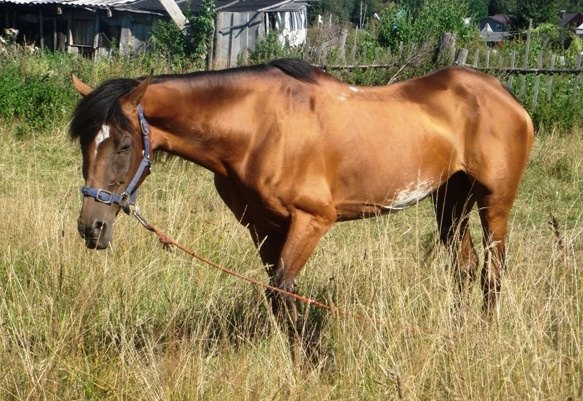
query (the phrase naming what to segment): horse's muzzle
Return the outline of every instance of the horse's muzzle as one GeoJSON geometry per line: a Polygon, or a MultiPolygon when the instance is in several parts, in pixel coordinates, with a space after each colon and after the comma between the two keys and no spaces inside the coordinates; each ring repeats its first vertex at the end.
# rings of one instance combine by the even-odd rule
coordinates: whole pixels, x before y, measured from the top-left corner
{"type": "Polygon", "coordinates": [[[93,223],[89,225],[84,224],[80,219],[78,222],[78,230],[82,238],[85,238],[85,243],[87,248],[100,250],[109,247],[111,240],[111,228],[105,221],[97,220],[93,221],[93,223]]]}

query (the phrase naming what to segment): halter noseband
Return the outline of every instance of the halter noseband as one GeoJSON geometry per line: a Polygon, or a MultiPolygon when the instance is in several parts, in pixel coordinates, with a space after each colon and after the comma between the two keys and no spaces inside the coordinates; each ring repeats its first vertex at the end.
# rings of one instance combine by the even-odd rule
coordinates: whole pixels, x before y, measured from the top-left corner
{"type": "Polygon", "coordinates": [[[149,125],[144,116],[143,106],[139,104],[137,109],[139,122],[141,128],[143,149],[141,162],[137,170],[125,191],[121,194],[116,194],[106,190],[85,186],[81,186],[81,193],[85,196],[92,197],[98,202],[108,204],[119,204],[126,214],[130,214],[130,206],[135,205],[137,197],[137,191],[141,178],[150,173],[150,167],[152,163],[150,156],[151,149],[150,142],[150,132],[149,125]]]}

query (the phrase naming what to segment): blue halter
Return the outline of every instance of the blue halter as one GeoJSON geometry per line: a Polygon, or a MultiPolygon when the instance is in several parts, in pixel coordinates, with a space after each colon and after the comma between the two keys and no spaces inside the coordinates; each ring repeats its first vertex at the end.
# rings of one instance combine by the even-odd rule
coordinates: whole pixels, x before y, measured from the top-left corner
{"type": "Polygon", "coordinates": [[[126,189],[122,194],[116,194],[106,190],[85,186],[81,186],[81,193],[85,196],[92,197],[98,202],[108,204],[117,204],[129,215],[131,211],[130,207],[136,204],[138,186],[140,181],[144,176],[149,174],[152,162],[150,156],[151,151],[150,140],[150,132],[149,125],[144,116],[143,106],[139,104],[137,109],[139,122],[141,128],[143,149],[142,155],[142,159],[138,168],[132,179],[126,189]]]}

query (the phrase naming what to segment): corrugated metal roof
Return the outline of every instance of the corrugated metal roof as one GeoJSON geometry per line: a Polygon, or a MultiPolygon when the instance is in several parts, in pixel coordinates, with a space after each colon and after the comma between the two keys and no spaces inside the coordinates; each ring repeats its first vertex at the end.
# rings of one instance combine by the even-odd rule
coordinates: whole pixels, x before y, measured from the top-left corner
{"type": "MultiPolygon", "coordinates": [[[[143,11],[147,10],[156,12],[165,11],[159,1],[155,0],[0,0],[0,4],[29,5],[53,5],[105,9],[112,9],[138,11],[143,11]]],[[[241,12],[254,11],[296,11],[304,8],[306,4],[306,0],[216,0],[217,11],[241,12]]],[[[200,10],[201,0],[179,0],[175,2],[184,10],[189,7],[195,12],[200,10]]]]}
{"type": "Polygon", "coordinates": [[[39,5],[50,4],[71,6],[84,7],[113,8],[131,3],[136,3],[136,0],[0,0],[0,3],[4,3],[20,5],[39,5]]]}
{"type": "Polygon", "coordinates": [[[92,9],[108,9],[124,11],[125,10],[138,13],[151,13],[159,15],[166,15],[166,11],[158,0],[0,0],[0,4],[8,4],[24,6],[29,6],[50,5],[81,8],[92,9]]]}
{"type": "MultiPolygon", "coordinates": [[[[306,0],[216,0],[216,8],[218,12],[237,12],[278,11],[298,11],[306,7],[306,0]]],[[[196,12],[200,9],[201,0],[191,0],[190,6],[192,10],[196,12]]],[[[177,2],[182,9],[183,7],[182,2],[177,2]]]]}

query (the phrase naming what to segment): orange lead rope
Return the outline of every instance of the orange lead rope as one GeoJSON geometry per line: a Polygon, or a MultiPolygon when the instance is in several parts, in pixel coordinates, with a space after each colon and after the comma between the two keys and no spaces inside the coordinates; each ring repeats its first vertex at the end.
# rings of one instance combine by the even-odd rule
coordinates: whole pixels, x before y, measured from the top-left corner
{"type": "Polygon", "coordinates": [[[147,222],[147,220],[141,215],[137,209],[132,210],[132,214],[140,223],[143,227],[157,235],[164,248],[169,250],[170,246],[176,246],[176,247],[192,257],[213,267],[227,274],[249,283],[284,295],[309,305],[313,305],[321,309],[334,312],[335,308],[310,298],[266,284],[260,281],[246,277],[236,272],[199,255],[178,243],[172,238],[156,227],[147,222]]]}

